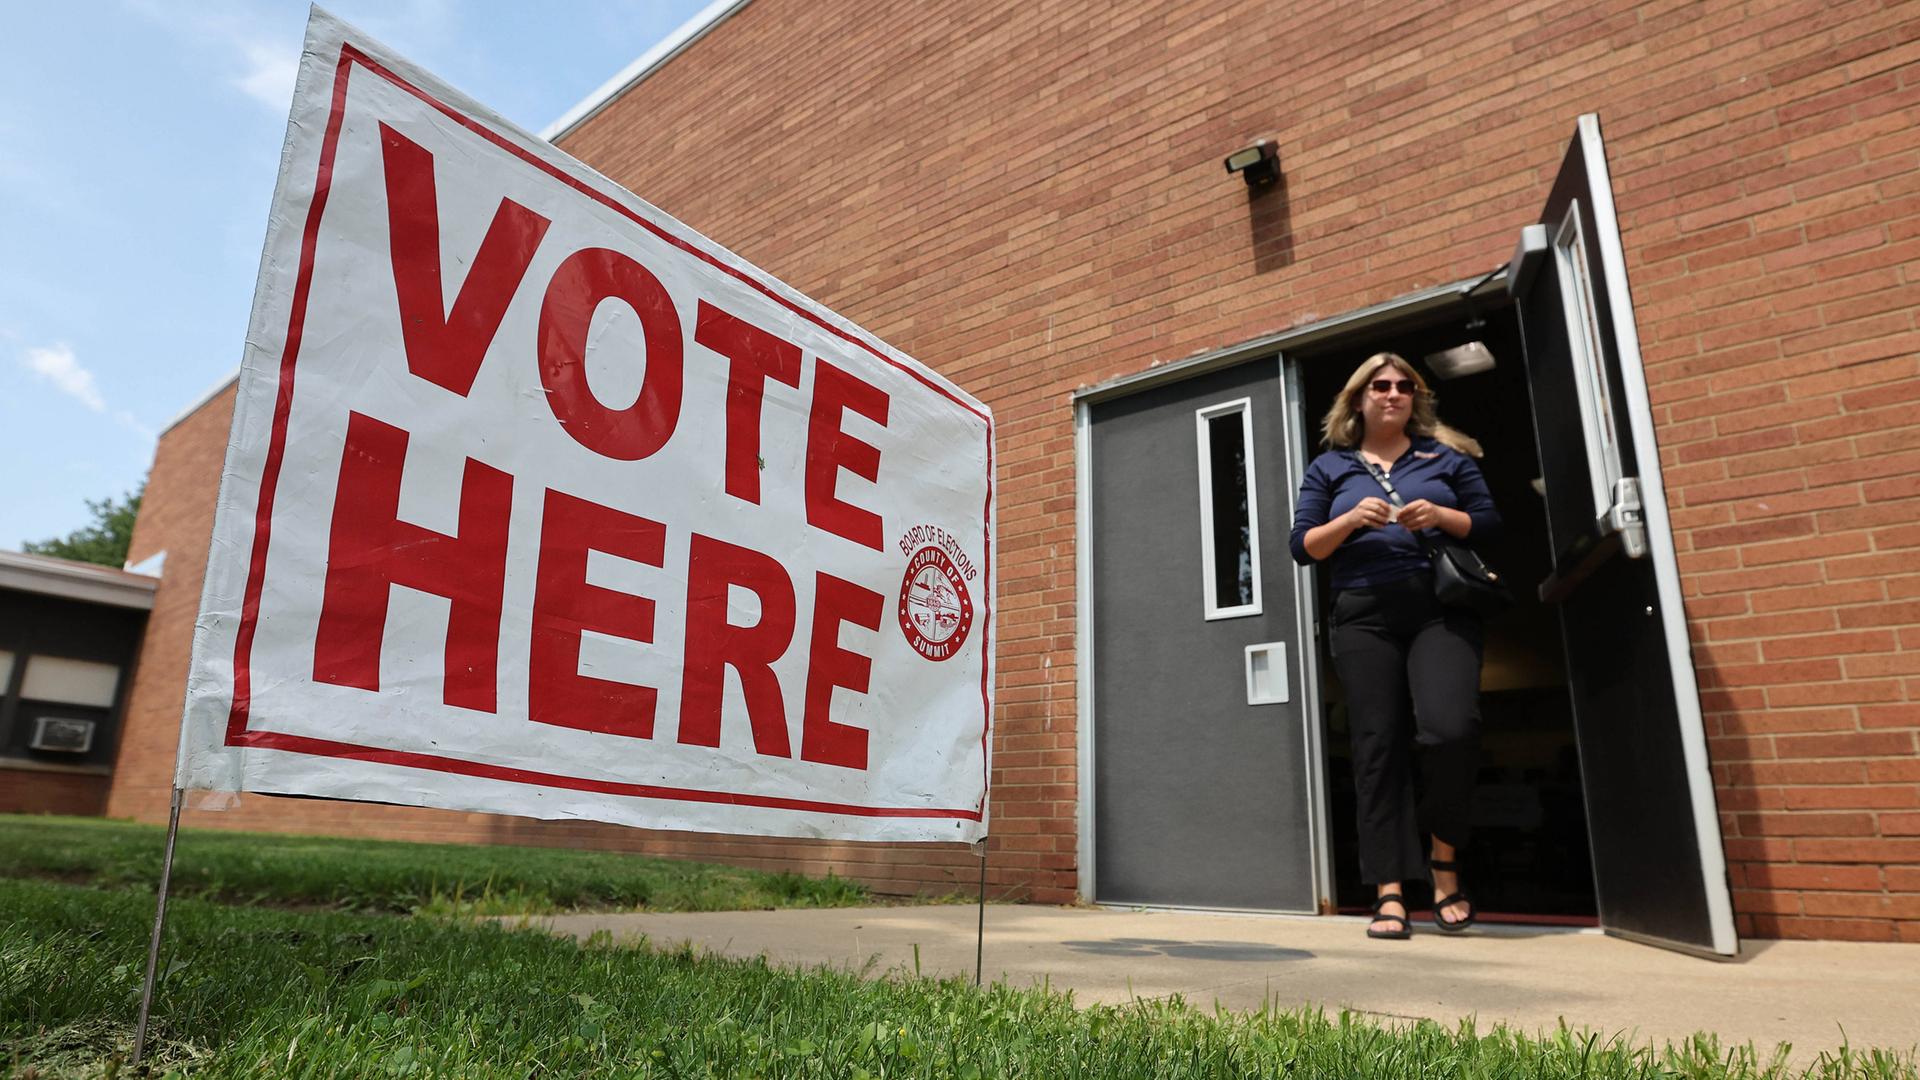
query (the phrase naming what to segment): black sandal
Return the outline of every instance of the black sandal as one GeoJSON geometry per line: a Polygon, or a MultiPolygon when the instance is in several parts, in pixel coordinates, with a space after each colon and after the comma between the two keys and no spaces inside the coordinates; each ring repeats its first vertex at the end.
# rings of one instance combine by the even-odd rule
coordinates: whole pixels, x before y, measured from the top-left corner
{"type": "MultiPolygon", "coordinates": [[[[1434,922],[1441,931],[1449,933],[1463,932],[1475,923],[1477,916],[1477,909],[1460,889],[1451,894],[1435,900],[1432,909],[1434,922]],[[1469,912],[1461,919],[1450,921],[1441,916],[1444,908],[1456,903],[1467,903],[1469,912]]],[[[1457,860],[1429,860],[1430,870],[1447,871],[1457,875],[1461,872],[1457,860]]],[[[1439,891],[1436,884],[1435,893],[1439,891]]]]}
{"type": "Polygon", "coordinates": [[[1388,893],[1378,897],[1372,906],[1373,922],[1396,922],[1400,925],[1398,930],[1379,930],[1370,925],[1367,931],[1367,936],[1374,939],[1395,940],[1406,940],[1412,936],[1411,924],[1404,915],[1383,914],[1381,910],[1386,903],[1397,902],[1405,909],[1405,902],[1400,893],[1388,893]]]}

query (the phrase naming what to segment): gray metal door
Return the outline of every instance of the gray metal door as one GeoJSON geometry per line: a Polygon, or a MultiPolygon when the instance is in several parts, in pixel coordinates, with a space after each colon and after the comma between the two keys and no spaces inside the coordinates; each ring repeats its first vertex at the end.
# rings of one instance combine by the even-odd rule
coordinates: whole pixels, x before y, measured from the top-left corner
{"type": "Polygon", "coordinates": [[[1271,357],[1089,406],[1088,528],[1092,623],[1093,894],[1101,902],[1286,911],[1314,911],[1311,812],[1294,571],[1286,546],[1291,510],[1284,393],[1278,361],[1271,357]]]}
{"type": "Polygon", "coordinates": [[[1695,952],[1729,956],[1737,950],[1721,838],[1653,426],[1598,120],[1583,115],[1538,225],[1527,227],[1509,284],[1519,305],[1553,552],[1553,574],[1541,588],[1542,599],[1559,605],[1592,844],[1601,925],[1612,933],[1695,952]]]}

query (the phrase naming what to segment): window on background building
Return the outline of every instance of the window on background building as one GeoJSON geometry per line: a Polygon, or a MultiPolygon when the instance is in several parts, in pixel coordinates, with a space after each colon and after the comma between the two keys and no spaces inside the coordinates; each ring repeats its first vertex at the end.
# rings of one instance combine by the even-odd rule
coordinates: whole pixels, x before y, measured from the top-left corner
{"type": "Polygon", "coordinates": [[[22,666],[16,695],[7,702],[13,717],[4,752],[9,757],[53,764],[108,765],[111,746],[106,736],[121,683],[122,667],[112,663],[47,655],[24,655],[0,651],[0,687],[12,689],[15,666],[22,666]]]}
{"type": "Polygon", "coordinates": [[[111,708],[118,687],[120,668],[113,664],[39,655],[28,659],[20,695],[25,700],[100,708],[111,708]]]}

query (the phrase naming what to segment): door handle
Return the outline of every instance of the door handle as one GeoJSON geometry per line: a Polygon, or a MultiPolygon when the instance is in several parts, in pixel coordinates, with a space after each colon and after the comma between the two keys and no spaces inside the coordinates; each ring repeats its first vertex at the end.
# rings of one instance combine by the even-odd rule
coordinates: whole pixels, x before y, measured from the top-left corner
{"type": "Polygon", "coordinates": [[[1640,483],[1637,478],[1625,477],[1615,483],[1611,508],[1595,522],[1602,535],[1619,535],[1623,553],[1630,558],[1643,558],[1648,551],[1640,483]]]}
{"type": "Polygon", "coordinates": [[[1615,484],[1612,505],[1596,519],[1593,533],[1579,538],[1556,556],[1553,571],[1537,588],[1542,603],[1556,604],[1561,602],[1602,564],[1617,553],[1635,559],[1644,557],[1648,551],[1643,504],[1638,478],[1622,478],[1615,484]]]}

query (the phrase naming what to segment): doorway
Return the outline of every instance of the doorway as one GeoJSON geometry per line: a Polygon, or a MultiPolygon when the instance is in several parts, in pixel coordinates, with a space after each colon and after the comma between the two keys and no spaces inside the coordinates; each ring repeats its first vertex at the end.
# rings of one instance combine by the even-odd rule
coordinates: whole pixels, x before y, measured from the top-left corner
{"type": "MultiPolygon", "coordinates": [[[[1517,314],[1502,293],[1493,299],[1470,307],[1463,303],[1401,324],[1379,327],[1287,354],[1302,390],[1299,421],[1311,453],[1318,452],[1319,418],[1356,366],[1378,351],[1395,352],[1416,366],[1434,390],[1443,419],[1480,441],[1487,454],[1479,463],[1504,522],[1500,533],[1475,547],[1511,583],[1516,605],[1488,621],[1481,685],[1482,755],[1473,804],[1474,841],[1464,853],[1464,879],[1484,921],[1589,926],[1598,924],[1584,797],[1557,612],[1540,600],[1535,587],[1552,572],[1545,504],[1537,488],[1538,454],[1517,314]],[[1477,340],[1494,360],[1492,369],[1445,379],[1425,359],[1477,340]]],[[[1373,899],[1373,888],[1360,882],[1345,693],[1332,666],[1324,631],[1315,639],[1328,802],[1327,815],[1334,908],[1344,913],[1364,912],[1373,899]]],[[[1313,574],[1318,612],[1331,610],[1328,575],[1318,567],[1313,574]]],[[[1420,909],[1427,885],[1407,882],[1409,900],[1420,909]]]]}
{"type": "Polygon", "coordinates": [[[1282,538],[1320,413],[1351,369],[1372,352],[1389,349],[1415,361],[1472,338],[1497,357],[1492,370],[1438,383],[1442,414],[1487,447],[1486,474],[1507,526],[1482,552],[1516,584],[1517,606],[1490,624],[1483,683],[1486,760],[1466,878],[1484,912],[1526,921],[1597,922],[1607,933],[1707,956],[1733,956],[1738,945],[1672,531],[1598,117],[1582,115],[1537,222],[1520,226],[1514,258],[1498,271],[1075,391],[1078,864],[1083,897],[1099,902],[1288,911],[1362,906],[1343,766],[1340,696],[1316,624],[1327,606],[1318,574],[1289,566],[1282,538]]]}

